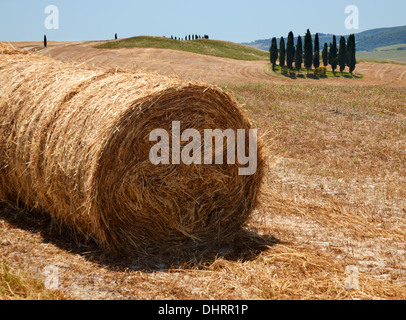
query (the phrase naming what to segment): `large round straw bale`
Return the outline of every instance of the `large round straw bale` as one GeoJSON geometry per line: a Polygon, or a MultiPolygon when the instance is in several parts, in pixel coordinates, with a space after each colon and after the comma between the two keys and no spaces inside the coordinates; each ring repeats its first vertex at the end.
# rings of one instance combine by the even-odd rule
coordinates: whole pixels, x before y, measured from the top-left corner
{"type": "Polygon", "coordinates": [[[152,131],[159,128],[171,133],[172,121],[180,121],[182,129],[194,128],[203,134],[203,129],[251,129],[250,123],[235,100],[219,88],[206,84],[185,82],[157,75],[72,66],[32,54],[27,54],[3,45],[0,50],[0,199],[7,202],[23,204],[27,209],[46,212],[61,226],[67,227],[77,234],[95,240],[106,249],[118,251],[144,251],[176,245],[188,240],[202,242],[232,236],[244,225],[255,206],[263,175],[263,160],[259,143],[258,148],[258,168],[255,174],[247,176],[239,175],[239,165],[151,164],[149,153],[154,143],[149,138],[152,131]]]}

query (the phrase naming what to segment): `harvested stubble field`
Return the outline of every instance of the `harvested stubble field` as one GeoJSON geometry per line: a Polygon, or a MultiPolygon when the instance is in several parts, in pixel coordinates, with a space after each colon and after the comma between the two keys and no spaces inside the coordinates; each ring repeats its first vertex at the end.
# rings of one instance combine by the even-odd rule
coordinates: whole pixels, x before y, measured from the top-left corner
{"type": "MultiPolygon", "coordinates": [[[[292,80],[278,77],[270,78],[261,73],[264,62],[248,62],[183,53],[181,59],[174,61],[171,53],[156,49],[156,56],[162,58],[161,67],[153,66],[154,49],[144,49],[138,56],[131,52],[133,67],[118,53],[115,61],[111,52],[109,59],[91,47],[74,46],[47,50],[43,53],[79,64],[87,61],[91,64],[135,68],[142,65],[167,75],[173,69],[179,77],[190,78],[197,77],[221,86],[236,97],[257,127],[266,144],[269,169],[260,198],[260,206],[238,240],[209,247],[176,249],[146,258],[110,258],[91,245],[78,246],[55,230],[47,216],[30,214],[3,205],[0,215],[0,260],[8,266],[7,273],[44,280],[46,266],[57,266],[59,270],[59,289],[51,298],[99,299],[406,299],[406,97],[405,66],[362,63],[357,70],[365,76],[361,79],[292,80]],[[351,265],[359,267],[359,289],[346,290],[346,267],[351,265]],[[225,73],[220,66],[234,68],[225,73]],[[206,64],[207,75],[199,71],[206,64]],[[80,54],[76,61],[75,52],[80,54]],[[196,72],[191,71],[194,63],[196,72]]],[[[0,276],[1,285],[0,298],[31,298],[30,287],[16,289],[0,276]]],[[[32,290],[40,298],[47,298],[47,294],[39,295],[36,285],[32,290]]]]}

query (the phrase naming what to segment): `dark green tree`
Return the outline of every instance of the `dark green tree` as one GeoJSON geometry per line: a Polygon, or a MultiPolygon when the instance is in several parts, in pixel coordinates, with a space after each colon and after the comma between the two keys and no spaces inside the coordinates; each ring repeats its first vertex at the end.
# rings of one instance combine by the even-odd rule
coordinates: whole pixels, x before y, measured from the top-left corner
{"type": "Polygon", "coordinates": [[[328,53],[328,64],[330,64],[331,66],[332,60],[333,45],[331,41],[329,46],[328,53]]]}
{"type": "Polygon", "coordinates": [[[292,31],[289,33],[287,41],[286,56],[287,67],[288,67],[290,71],[293,69],[293,65],[295,53],[294,40],[294,36],[292,31]]]}
{"type": "Polygon", "coordinates": [[[340,45],[338,55],[338,64],[340,68],[340,72],[342,76],[344,71],[347,64],[347,56],[346,41],[344,36],[341,36],[340,39],[340,45]]]}
{"type": "Polygon", "coordinates": [[[323,64],[326,68],[328,65],[328,47],[326,42],[324,45],[324,47],[322,51],[322,56],[323,64]]]}
{"type": "Polygon", "coordinates": [[[47,38],[45,34],[44,36],[44,42],[43,40],[44,44],[44,47],[47,47],[47,38]]]}
{"type": "Polygon", "coordinates": [[[337,58],[337,46],[336,37],[334,34],[333,39],[333,43],[330,44],[329,59],[329,64],[330,64],[332,68],[333,74],[335,74],[335,71],[337,68],[338,63],[337,58]]]}
{"type": "Polygon", "coordinates": [[[303,49],[302,40],[301,36],[298,36],[295,53],[295,67],[299,73],[302,66],[303,58],[303,49]]]}
{"type": "Polygon", "coordinates": [[[116,32],[115,34],[115,40],[119,39],[118,38],[118,36],[116,32]]]}
{"type": "Polygon", "coordinates": [[[278,59],[278,54],[277,41],[275,37],[273,38],[272,38],[270,50],[270,61],[272,65],[272,70],[275,71],[275,67],[277,59],[278,59]]]}
{"type": "Polygon", "coordinates": [[[319,36],[317,32],[315,36],[314,53],[314,57],[313,62],[314,68],[318,68],[320,65],[320,51],[319,36]]]}
{"type": "Polygon", "coordinates": [[[356,63],[356,50],[355,35],[353,34],[351,34],[348,39],[347,47],[348,63],[349,70],[352,76],[354,69],[355,71],[356,63]]]}
{"type": "Polygon", "coordinates": [[[307,75],[309,74],[309,70],[310,70],[313,64],[313,50],[312,37],[309,29],[307,29],[307,30],[304,41],[304,65],[307,70],[307,75]]]}
{"type": "Polygon", "coordinates": [[[281,68],[281,73],[282,71],[282,70],[285,65],[286,57],[286,53],[285,42],[284,37],[281,37],[280,41],[279,58],[279,64],[281,68]]]}

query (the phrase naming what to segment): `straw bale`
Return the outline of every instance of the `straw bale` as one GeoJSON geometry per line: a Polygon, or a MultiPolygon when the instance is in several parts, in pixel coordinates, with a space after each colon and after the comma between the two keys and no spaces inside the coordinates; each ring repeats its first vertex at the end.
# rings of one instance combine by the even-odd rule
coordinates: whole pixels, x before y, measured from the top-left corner
{"type": "Polygon", "coordinates": [[[120,252],[143,252],[177,245],[186,241],[202,242],[231,237],[244,225],[257,204],[257,196],[262,180],[264,163],[259,142],[257,172],[251,176],[239,176],[239,165],[153,165],[149,159],[149,151],[155,142],[148,141],[151,130],[160,128],[171,132],[172,121],[180,121],[182,129],[194,128],[203,134],[203,129],[251,129],[251,124],[234,98],[217,87],[200,83],[191,83],[157,75],[70,65],[15,49],[6,44],[0,44],[0,200],[7,202],[22,205],[28,210],[47,212],[58,226],[69,229],[81,239],[93,239],[105,249],[120,252]]]}

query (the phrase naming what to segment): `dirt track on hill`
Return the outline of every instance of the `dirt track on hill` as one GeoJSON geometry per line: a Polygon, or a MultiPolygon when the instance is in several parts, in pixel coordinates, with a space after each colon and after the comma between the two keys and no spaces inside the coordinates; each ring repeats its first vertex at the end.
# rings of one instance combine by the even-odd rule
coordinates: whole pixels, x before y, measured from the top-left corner
{"type": "MultiPolygon", "coordinates": [[[[42,50],[41,54],[49,56],[59,60],[76,64],[84,63],[107,68],[121,68],[149,72],[154,72],[164,75],[176,75],[182,79],[204,81],[217,84],[236,83],[247,83],[270,82],[293,84],[302,83],[329,85],[349,85],[349,80],[344,78],[315,80],[311,79],[292,79],[280,76],[269,76],[263,71],[267,61],[243,61],[209,56],[173,50],[148,48],[139,48],[114,50],[94,49],[91,42],[83,45],[73,45],[55,47],[42,50]]],[[[402,86],[406,85],[406,65],[386,64],[363,62],[357,65],[356,72],[362,74],[364,78],[351,80],[350,85],[371,85],[402,86]]]]}

